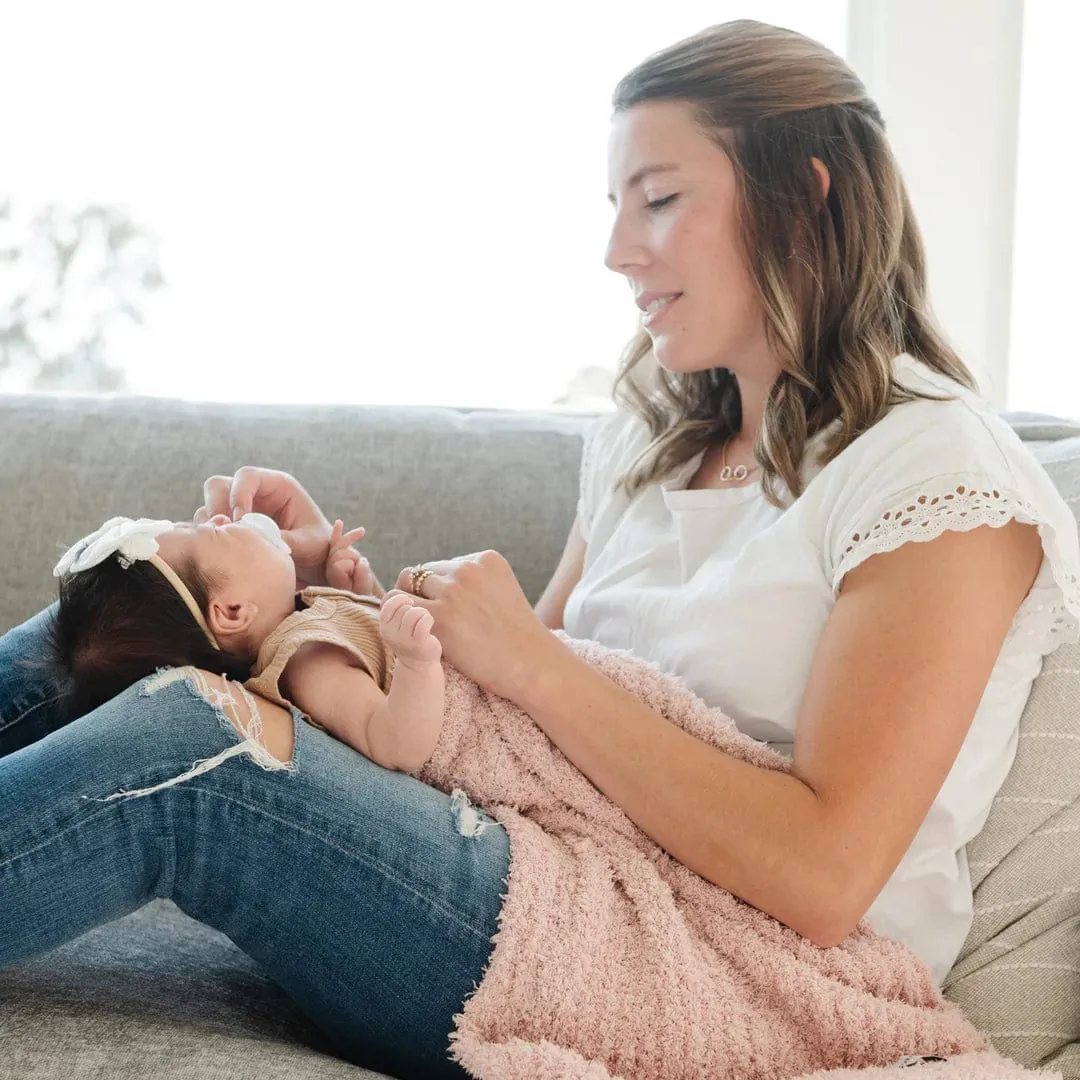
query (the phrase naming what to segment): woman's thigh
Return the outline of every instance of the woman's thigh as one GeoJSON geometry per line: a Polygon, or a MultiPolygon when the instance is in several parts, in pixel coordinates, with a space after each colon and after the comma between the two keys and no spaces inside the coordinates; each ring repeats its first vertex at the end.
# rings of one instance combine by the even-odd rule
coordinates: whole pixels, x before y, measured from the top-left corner
{"type": "Polygon", "coordinates": [[[50,663],[46,642],[57,609],[54,604],[0,637],[0,757],[26,746],[75,718],[64,692],[65,683],[50,663]]]}
{"type": "Polygon", "coordinates": [[[503,828],[482,813],[480,830],[460,823],[450,797],[404,774],[387,771],[294,715],[294,753],[287,769],[257,762],[221,707],[206,700],[205,685],[173,673],[143,681],[102,707],[0,760],[0,968],[36,956],[104,922],[118,918],[156,897],[168,897],[190,916],[218,929],[262,964],[349,1059],[403,1077],[464,1076],[447,1058],[448,1036],[465,999],[480,981],[490,955],[509,866],[509,844],[503,828]]]}

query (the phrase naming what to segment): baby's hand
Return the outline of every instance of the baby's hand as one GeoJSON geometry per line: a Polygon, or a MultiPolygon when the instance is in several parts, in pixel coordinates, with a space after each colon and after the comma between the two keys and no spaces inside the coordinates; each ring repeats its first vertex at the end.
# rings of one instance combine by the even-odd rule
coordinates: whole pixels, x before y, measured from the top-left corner
{"type": "Polygon", "coordinates": [[[362,595],[369,595],[373,593],[372,574],[368,561],[351,548],[351,544],[364,536],[365,532],[363,526],[344,534],[342,521],[338,519],[334,523],[329,542],[329,547],[325,565],[325,576],[329,586],[362,595]]]}
{"type": "Polygon", "coordinates": [[[382,639],[400,660],[417,665],[438,662],[442,654],[441,642],[431,632],[434,621],[433,616],[425,609],[414,604],[412,598],[406,594],[396,594],[383,603],[380,612],[380,632],[382,639]]]}

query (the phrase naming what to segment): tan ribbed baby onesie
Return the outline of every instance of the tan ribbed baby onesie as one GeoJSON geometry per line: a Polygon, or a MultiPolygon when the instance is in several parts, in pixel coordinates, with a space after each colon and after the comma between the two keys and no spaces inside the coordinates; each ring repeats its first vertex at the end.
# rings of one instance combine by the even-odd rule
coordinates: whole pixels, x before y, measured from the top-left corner
{"type": "MultiPolygon", "coordinates": [[[[343,590],[326,587],[310,587],[297,594],[298,611],[283,620],[262,644],[251,676],[244,685],[250,691],[285,707],[292,704],[282,694],[279,682],[287,664],[300,646],[313,641],[327,642],[340,647],[373,678],[384,694],[389,692],[395,657],[382,640],[379,631],[380,600],[373,596],[362,596],[343,590]]],[[[325,730],[322,725],[308,717],[311,725],[325,730]]]]}

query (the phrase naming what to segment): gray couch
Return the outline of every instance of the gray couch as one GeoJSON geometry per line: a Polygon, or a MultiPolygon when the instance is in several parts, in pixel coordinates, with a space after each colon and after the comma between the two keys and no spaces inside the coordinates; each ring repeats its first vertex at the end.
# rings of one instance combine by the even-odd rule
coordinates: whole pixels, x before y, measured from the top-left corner
{"type": "MultiPolygon", "coordinates": [[[[327,512],[369,529],[363,545],[385,585],[404,564],[493,547],[508,557],[531,600],[536,600],[556,563],[574,514],[584,418],[563,414],[397,408],[224,406],[133,398],[0,396],[0,632],[16,624],[52,600],[51,568],[63,547],[113,514],[187,518],[201,499],[201,478],[249,463],[282,468],[300,478],[327,512]]],[[[192,920],[160,899],[41,958],[0,973],[0,1076],[14,1080],[189,1080],[324,1080],[375,1076],[335,1058],[327,1043],[260,968],[221,934],[192,920]]],[[[1080,1076],[1076,1047],[1080,1035],[1080,955],[1075,955],[1080,913],[1069,858],[1058,852],[1051,898],[1006,891],[1004,904],[1020,904],[1002,923],[1000,883],[1026,875],[1013,861],[1043,834],[1049,811],[1026,827],[1010,803],[987,823],[985,846],[975,852],[980,884],[996,901],[980,913],[948,991],[982,1027],[993,1028],[999,1048],[1028,1063],[1047,1062],[1080,1076]],[[1040,1015],[1017,1014],[1035,997],[1040,1015]]],[[[1051,657],[1062,671],[1041,676],[1024,724],[1029,732],[1050,725],[1077,736],[1054,746],[1080,755],[1080,686],[1067,671],[1080,671],[1080,653],[1067,646],[1051,657]]],[[[1080,426],[1028,414],[1011,414],[1010,420],[1032,444],[1064,491],[1080,500],[1080,426]]],[[[1031,754],[1022,746],[1014,772],[1029,795],[1044,781],[1063,785],[1052,800],[1062,815],[1080,806],[1080,788],[1068,766],[1040,760],[1035,739],[1031,754]]]]}

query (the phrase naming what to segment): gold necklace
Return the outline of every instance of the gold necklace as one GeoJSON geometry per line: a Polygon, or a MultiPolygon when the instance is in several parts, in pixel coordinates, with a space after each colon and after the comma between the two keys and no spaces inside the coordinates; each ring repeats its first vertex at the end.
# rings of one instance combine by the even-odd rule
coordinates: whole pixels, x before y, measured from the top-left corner
{"type": "MultiPolygon", "coordinates": [[[[752,470],[748,469],[745,465],[727,466],[726,456],[728,443],[724,442],[722,452],[722,467],[720,477],[720,483],[740,482],[746,479],[752,470]]],[[[761,466],[754,465],[755,470],[761,466]]]]}

